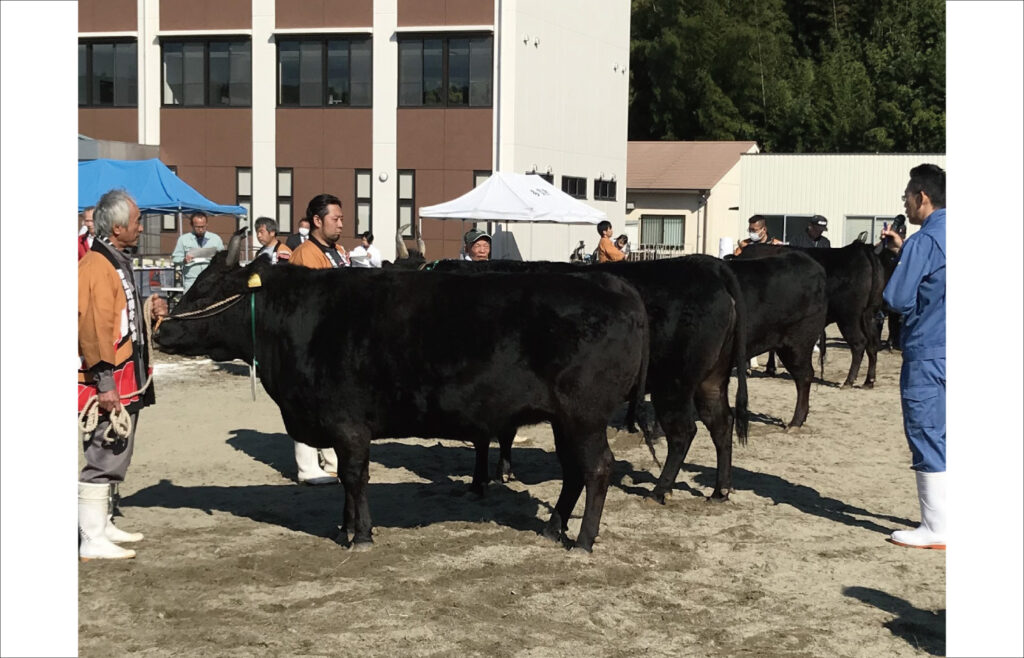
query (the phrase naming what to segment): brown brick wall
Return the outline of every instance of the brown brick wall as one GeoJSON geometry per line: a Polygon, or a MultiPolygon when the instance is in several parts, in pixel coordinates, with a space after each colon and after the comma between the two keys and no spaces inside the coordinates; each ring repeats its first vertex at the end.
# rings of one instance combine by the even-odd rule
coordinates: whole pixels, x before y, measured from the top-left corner
{"type": "Polygon", "coordinates": [[[494,3],[486,0],[398,0],[398,26],[403,27],[449,25],[492,25],[494,21],[494,3]]]}
{"type": "Polygon", "coordinates": [[[252,15],[251,0],[162,0],[160,4],[160,30],[203,30],[248,29],[252,28],[252,15]]]}
{"type": "Polygon", "coordinates": [[[78,11],[78,32],[136,31],[138,27],[137,6],[136,0],[81,0],[77,3],[78,11]]]}
{"type": "MultiPolygon", "coordinates": [[[[473,187],[473,171],[490,171],[492,166],[492,110],[488,108],[430,109],[410,108],[397,110],[397,164],[399,169],[411,169],[416,171],[415,188],[416,217],[421,207],[440,203],[464,194],[473,187]]],[[[454,220],[433,220],[423,219],[423,235],[429,258],[454,258],[462,246],[462,235],[473,223],[454,220]]]]}
{"type": "MultiPolygon", "coordinates": [[[[179,177],[214,203],[234,205],[236,200],[236,167],[252,167],[252,124],[251,111],[247,108],[168,108],[161,110],[161,134],[160,157],[165,164],[176,166],[179,177]]],[[[235,220],[232,215],[209,217],[209,230],[218,234],[226,243],[235,229],[235,220]]],[[[177,239],[177,234],[162,234],[161,250],[170,253],[177,239]]],[[[184,230],[189,231],[188,220],[183,220],[184,230]]]]}
{"type": "Polygon", "coordinates": [[[302,28],[341,27],[371,27],[373,23],[373,0],[277,0],[275,21],[278,28],[302,28]]]}
{"type": "Polygon", "coordinates": [[[138,143],[138,108],[110,108],[78,108],[78,133],[96,139],[138,143]]]}

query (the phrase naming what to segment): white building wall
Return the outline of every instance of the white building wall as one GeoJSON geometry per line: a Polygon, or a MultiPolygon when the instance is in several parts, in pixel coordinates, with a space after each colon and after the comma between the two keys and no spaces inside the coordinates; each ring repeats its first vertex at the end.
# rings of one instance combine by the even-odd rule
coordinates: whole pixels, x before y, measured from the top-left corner
{"type": "Polygon", "coordinates": [[[160,0],[138,0],[137,11],[139,29],[137,42],[138,64],[138,111],[139,133],[138,140],[139,144],[159,146],[160,142],[161,72],[161,52],[157,34],[159,30],[159,18],[160,0]]]}
{"type": "MultiPolygon", "coordinates": [[[[844,243],[845,219],[850,216],[881,215],[893,216],[904,212],[901,196],[909,179],[909,169],[923,163],[932,163],[946,169],[946,154],[847,154],[825,155],[783,154],[756,154],[741,156],[742,185],[738,213],[732,225],[733,237],[740,238],[747,233],[747,219],[754,214],[821,214],[829,220],[829,229],[826,234],[836,248],[844,243]]],[[[870,236],[873,242],[878,236],[870,236]]]]}
{"type": "MultiPolygon", "coordinates": [[[[500,170],[523,173],[537,169],[538,173],[553,172],[555,186],[560,189],[562,175],[587,178],[587,203],[605,212],[618,233],[625,229],[625,212],[630,4],[625,0],[563,0],[555,4],[542,0],[501,0],[501,87],[498,93],[501,105],[500,170]],[[593,201],[593,182],[603,174],[606,179],[616,178],[617,201],[593,201]]],[[[585,241],[589,252],[596,247],[598,236],[594,225],[568,226],[544,224],[520,225],[508,225],[524,260],[566,260],[580,239],[585,241]]]]}
{"type": "MultiPolygon", "coordinates": [[[[396,255],[395,238],[397,231],[397,157],[398,47],[395,37],[398,17],[397,10],[397,0],[375,0],[373,11],[373,70],[372,169],[371,174],[372,196],[371,210],[375,229],[374,244],[381,250],[382,258],[393,261],[396,255]]],[[[354,207],[348,221],[355,222],[354,207]]]]}
{"type": "Polygon", "coordinates": [[[276,116],[276,74],[277,60],[274,33],[276,18],[275,0],[252,0],[252,28],[251,51],[253,76],[252,81],[252,203],[250,223],[260,216],[277,217],[276,116]]]}

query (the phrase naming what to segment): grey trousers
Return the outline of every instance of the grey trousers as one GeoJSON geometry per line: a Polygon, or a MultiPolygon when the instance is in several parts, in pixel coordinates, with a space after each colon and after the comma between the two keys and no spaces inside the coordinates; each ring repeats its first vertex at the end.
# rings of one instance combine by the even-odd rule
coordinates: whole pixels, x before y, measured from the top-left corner
{"type": "Polygon", "coordinates": [[[105,443],[103,437],[110,425],[109,418],[101,417],[89,440],[83,441],[83,446],[86,464],[80,475],[79,482],[100,484],[123,482],[133,453],[135,435],[137,428],[139,413],[131,413],[132,431],[127,439],[120,439],[111,443],[105,443]]]}

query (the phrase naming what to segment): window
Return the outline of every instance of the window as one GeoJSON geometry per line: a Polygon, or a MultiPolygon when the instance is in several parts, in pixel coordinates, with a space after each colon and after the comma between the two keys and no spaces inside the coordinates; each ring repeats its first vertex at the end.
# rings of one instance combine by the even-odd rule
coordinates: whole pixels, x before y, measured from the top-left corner
{"type": "Polygon", "coordinates": [[[678,246],[684,247],[685,225],[685,218],[681,216],[665,216],[643,215],[640,220],[640,245],[678,246]]]}
{"type": "Polygon", "coordinates": [[[889,215],[883,216],[846,216],[843,235],[843,241],[841,245],[832,243],[836,247],[847,245],[857,240],[859,234],[866,231],[868,244],[874,244],[878,239],[881,232],[883,222],[887,223],[891,228],[895,216],[889,215]]]}
{"type": "Polygon", "coordinates": [[[594,179],[594,200],[615,201],[617,184],[615,180],[594,179]]]}
{"type": "Polygon", "coordinates": [[[399,42],[399,107],[490,107],[492,103],[492,62],[493,37],[488,34],[456,37],[402,38],[399,42]]]}
{"type": "MultiPolygon", "coordinates": [[[[167,232],[177,232],[178,228],[177,219],[177,214],[173,213],[161,215],[161,230],[167,232]]],[[[176,165],[168,165],[166,166],[177,176],[177,169],[176,165]]]]}
{"type": "Polygon", "coordinates": [[[576,198],[582,199],[586,199],[586,185],[587,179],[578,177],[562,176],[562,191],[576,198]]]}
{"type": "Polygon", "coordinates": [[[162,42],[163,106],[217,107],[222,106],[251,107],[251,43],[247,40],[212,40],[202,41],[162,42]]]}
{"type": "Polygon", "coordinates": [[[788,242],[797,234],[805,229],[812,215],[790,215],[763,215],[766,220],[766,226],[769,237],[778,239],[784,242],[788,242]]]}
{"type": "Polygon", "coordinates": [[[356,203],[356,211],[355,232],[356,236],[369,230],[372,234],[372,187],[371,170],[365,169],[357,169],[355,172],[355,179],[356,191],[355,195],[356,203]]]}
{"type": "Polygon", "coordinates": [[[479,186],[485,182],[491,177],[492,173],[490,170],[482,171],[484,170],[475,170],[473,173],[473,186],[474,188],[479,186]]]}
{"type": "Polygon", "coordinates": [[[80,42],[78,46],[79,106],[104,107],[138,107],[137,43],[133,41],[80,42]]]}
{"type": "Polygon", "coordinates": [[[416,223],[413,215],[415,194],[415,172],[411,170],[398,170],[398,217],[397,221],[402,237],[411,239],[416,237],[416,223]]]}
{"type": "Polygon", "coordinates": [[[369,38],[350,39],[334,38],[281,39],[278,43],[278,107],[370,107],[372,102],[372,44],[369,38]]]}
{"type": "Polygon", "coordinates": [[[246,220],[240,220],[236,230],[245,226],[252,226],[252,171],[251,167],[236,167],[236,204],[245,208],[247,212],[246,220]]]}
{"type": "Polygon", "coordinates": [[[291,233],[292,229],[293,197],[293,168],[277,168],[277,215],[276,219],[279,233],[291,233]]]}

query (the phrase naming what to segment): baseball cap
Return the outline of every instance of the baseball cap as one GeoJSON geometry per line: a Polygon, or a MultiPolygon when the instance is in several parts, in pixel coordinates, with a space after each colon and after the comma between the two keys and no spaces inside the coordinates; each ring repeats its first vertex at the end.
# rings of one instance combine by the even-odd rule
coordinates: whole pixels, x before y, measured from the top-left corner
{"type": "Polygon", "coordinates": [[[485,239],[490,243],[492,239],[490,235],[483,231],[475,230],[469,230],[464,237],[464,243],[467,248],[480,239],[485,239]]]}
{"type": "Polygon", "coordinates": [[[815,215],[812,219],[810,223],[817,225],[821,227],[823,231],[828,229],[827,228],[828,223],[826,218],[820,215],[815,215]]]}

